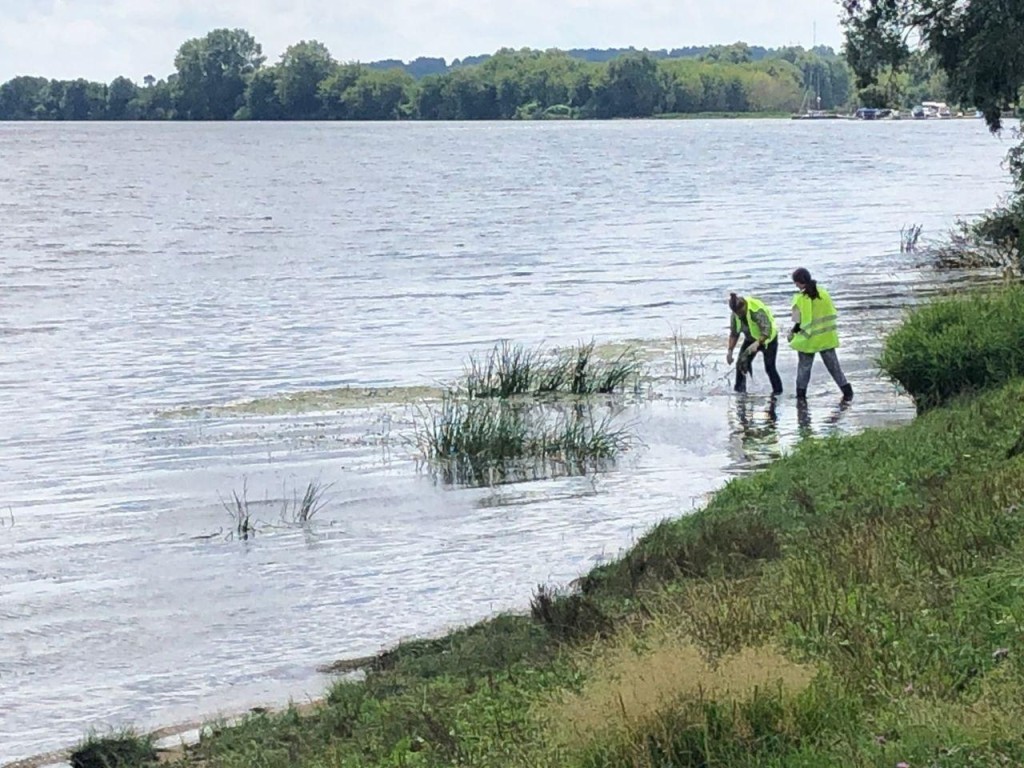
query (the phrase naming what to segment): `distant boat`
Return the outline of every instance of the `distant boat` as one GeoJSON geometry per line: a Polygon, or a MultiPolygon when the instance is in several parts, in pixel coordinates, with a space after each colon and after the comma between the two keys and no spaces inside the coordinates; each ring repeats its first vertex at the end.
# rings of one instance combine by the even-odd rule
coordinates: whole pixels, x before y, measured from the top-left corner
{"type": "Polygon", "coordinates": [[[862,107],[857,109],[854,115],[856,119],[869,120],[900,119],[900,114],[898,110],[894,110],[890,108],[870,108],[862,107]]]}
{"type": "Polygon", "coordinates": [[[924,101],[913,109],[912,116],[917,119],[927,119],[932,118],[949,119],[953,117],[951,110],[945,102],[924,101]]]}
{"type": "Polygon", "coordinates": [[[858,119],[865,120],[873,120],[880,119],[882,115],[881,114],[883,110],[875,108],[870,108],[862,107],[857,109],[854,116],[858,119]]]}

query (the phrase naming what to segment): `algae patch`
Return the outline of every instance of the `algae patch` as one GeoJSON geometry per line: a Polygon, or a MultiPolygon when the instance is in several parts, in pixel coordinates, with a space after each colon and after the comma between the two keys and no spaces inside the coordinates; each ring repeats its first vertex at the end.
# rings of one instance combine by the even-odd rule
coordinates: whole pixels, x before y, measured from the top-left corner
{"type": "Polygon", "coordinates": [[[190,418],[198,416],[264,415],[283,415],[370,407],[378,405],[401,405],[423,400],[441,399],[442,391],[439,387],[417,386],[399,387],[348,387],[287,393],[221,405],[203,406],[190,406],[162,412],[161,416],[169,418],[190,418]]]}

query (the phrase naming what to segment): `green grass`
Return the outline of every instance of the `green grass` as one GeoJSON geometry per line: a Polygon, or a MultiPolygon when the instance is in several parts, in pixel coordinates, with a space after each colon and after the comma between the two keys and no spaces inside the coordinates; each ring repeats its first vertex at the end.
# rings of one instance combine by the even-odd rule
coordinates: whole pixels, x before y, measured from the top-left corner
{"type": "Polygon", "coordinates": [[[74,750],[69,759],[72,768],[131,768],[155,765],[157,758],[151,739],[128,729],[113,735],[105,736],[92,735],[74,750]]]}
{"type": "Polygon", "coordinates": [[[970,293],[959,298],[944,299],[916,310],[903,325],[887,338],[880,362],[882,369],[890,378],[904,387],[922,410],[937,406],[961,395],[1000,385],[1024,374],[1024,287],[1012,286],[1000,290],[970,293]]]}
{"type": "Polygon", "coordinates": [[[538,588],[530,616],[503,616],[442,638],[405,644],[375,660],[362,681],[339,681],[314,711],[261,715],[206,739],[187,764],[211,768],[359,766],[731,766],[917,766],[1020,765],[1024,759],[1024,514],[1024,455],[1014,451],[1024,427],[1024,381],[929,411],[907,427],[808,442],[763,472],[731,481],[702,512],[658,525],[619,561],[590,572],[576,589],[538,588]]]}

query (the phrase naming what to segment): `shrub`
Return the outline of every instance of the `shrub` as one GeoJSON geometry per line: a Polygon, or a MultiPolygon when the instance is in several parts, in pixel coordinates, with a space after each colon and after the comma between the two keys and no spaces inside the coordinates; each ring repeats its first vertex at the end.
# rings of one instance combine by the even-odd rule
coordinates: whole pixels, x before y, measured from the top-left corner
{"type": "Polygon", "coordinates": [[[921,411],[937,406],[963,393],[977,391],[999,385],[1024,373],[1024,288],[1014,287],[986,293],[943,299],[915,310],[900,327],[887,338],[880,361],[883,371],[894,381],[902,385],[913,398],[921,411]]]}
{"type": "Polygon", "coordinates": [[[138,768],[156,763],[157,757],[150,738],[138,735],[131,731],[126,731],[117,735],[105,737],[90,737],[70,755],[70,765],[74,768],[138,768]]]}

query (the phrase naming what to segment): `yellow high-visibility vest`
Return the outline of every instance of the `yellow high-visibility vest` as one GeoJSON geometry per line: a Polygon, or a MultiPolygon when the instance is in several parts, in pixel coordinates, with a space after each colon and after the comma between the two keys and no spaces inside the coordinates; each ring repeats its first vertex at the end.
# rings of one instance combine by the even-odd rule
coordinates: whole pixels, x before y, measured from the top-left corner
{"type": "MultiPolygon", "coordinates": [[[[770,343],[777,338],[778,334],[775,318],[768,307],[758,299],[751,297],[743,297],[747,307],[746,318],[746,324],[751,336],[765,345],[770,343]],[[770,328],[770,336],[766,339],[760,338],[761,332],[753,317],[759,311],[764,311],[769,320],[770,328]]],[[[733,326],[737,334],[742,333],[742,325],[739,317],[733,314],[733,326]]]]}
{"type": "Polygon", "coordinates": [[[799,352],[812,353],[838,348],[839,344],[837,321],[837,312],[829,295],[825,289],[818,287],[819,298],[813,300],[802,291],[793,298],[792,306],[798,308],[800,329],[790,343],[791,347],[799,352]]]}

